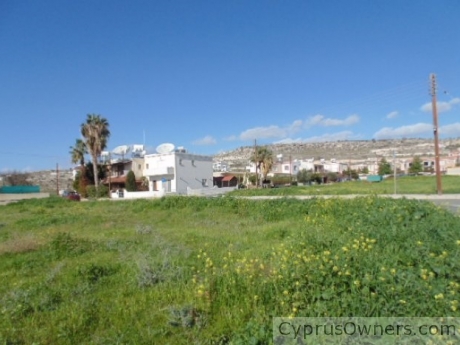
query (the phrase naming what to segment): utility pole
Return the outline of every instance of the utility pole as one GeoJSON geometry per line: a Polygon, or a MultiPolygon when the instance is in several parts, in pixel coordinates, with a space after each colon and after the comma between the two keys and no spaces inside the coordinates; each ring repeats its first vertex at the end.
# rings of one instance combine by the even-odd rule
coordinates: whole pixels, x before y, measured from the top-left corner
{"type": "Polygon", "coordinates": [[[256,188],[258,188],[258,160],[257,147],[256,138],[254,141],[254,157],[255,165],[256,183],[256,188]]]}
{"type": "Polygon", "coordinates": [[[59,196],[59,170],[58,163],[56,163],[56,188],[57,196],[59,196]]]}
{"type": "Polygon", "coordinates": [[[396,161],[396,151],[394,151],[393,153],[393,157],[394,173],[394,195],[396,195],[396,176],[397,172],[396,161]]]}
{"type": "Polygon", "coordinates": [[[109,151],[109,157],[108,164],[107,168],[109,176],[109,198],[112,198],[111,183],[112,168],[111,163],[111,155],[109,151]]]}
{"type": "Polygon", "coordinates": [[[441,179],[440,160],[439,149],[438,126],[438,115],[437,111],[436,88],[436,78],[435,74],[430,74],[431,84],[431,88],[432,104],[434,133],[435,163],[436,174],[437,188],[437,194],[442,196],[442,184],[441,179]]]}

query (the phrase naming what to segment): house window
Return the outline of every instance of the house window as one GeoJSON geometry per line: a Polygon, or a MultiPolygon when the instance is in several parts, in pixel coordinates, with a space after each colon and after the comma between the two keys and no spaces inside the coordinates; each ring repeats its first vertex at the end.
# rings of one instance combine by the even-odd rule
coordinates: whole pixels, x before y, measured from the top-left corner
{"type": "Polygon", "coordinates": [[[141,164],[138,164],[138,170],[141,170],[141,164]]]}
{"type": "Polygon", "coordinates": [[[285,171],[289,171],[289,166],[287,165],[285,165],[284,168],[285,171]]]}
{"type": "Polygon", "coordinates": [[[202,179],[202,186],[205,187],[207,186],[207,181],[206,183],[207,179],[202,179]]]}
{"type": "Polygon", "coordinates": [[[195,166],[195,161],[193,159],[191,162],[192,166],[195,166]]]}
{"type": "Polygon", "coordinates": [[[149,164],[147,162],[146,167],[147,171],[149,168],[149,164]]]}

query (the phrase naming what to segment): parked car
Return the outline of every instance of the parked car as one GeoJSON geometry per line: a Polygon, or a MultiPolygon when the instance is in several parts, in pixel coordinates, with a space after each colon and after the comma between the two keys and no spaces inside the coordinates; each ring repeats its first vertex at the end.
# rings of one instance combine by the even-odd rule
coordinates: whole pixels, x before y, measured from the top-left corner
{"type": "Polygon", "coordinates": [[[73,191],[65,190],[67,191],[63,191],[62,196],[64,198],[69,199],[67,200],[80,201],[81,199],[81,198],[79,194],[77,192],[73,191]]]}

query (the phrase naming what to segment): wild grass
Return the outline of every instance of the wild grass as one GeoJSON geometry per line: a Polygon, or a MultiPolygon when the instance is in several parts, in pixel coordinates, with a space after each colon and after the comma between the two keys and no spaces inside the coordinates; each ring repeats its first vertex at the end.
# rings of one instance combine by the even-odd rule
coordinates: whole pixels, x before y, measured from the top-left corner
{"type": "MultiPolygon", "coordinates": [[[[386,194],[394,194],[394,178],[388,178],[380,182],[356,181],[352,181],[322,185],[293,186],[277,188],[251,189],[244,189],[233,191],[230,195],[237,196],[274,195],[282,196],[299,195],[342,195],[357,194],[361,195],[386,194]]],[[[408,176],[406,177],[398,177],[396,180],[396,193],[401,194],[437,194],[436,176],[408,176]]],[[[442,188],[444,194],[460,194],[460,176],[442,176],[442,188]]]]}
{"type": "Polygon", "coordinates": [[[351,200],[317,198],[304,201],[289,199],[258,201],[230,198],[200,198],[170,197],[157,200],[70,202],[56,198],[23,201],[0,207],[0,248],[8,248],[30,237],[36,244],[29,250],[3,250],[0,255],[0,344],[271,344],[271,317],[280,316],[460,316],[460,218],[428,202],[409,200],[396,200],[367,196],[351,200]]]}

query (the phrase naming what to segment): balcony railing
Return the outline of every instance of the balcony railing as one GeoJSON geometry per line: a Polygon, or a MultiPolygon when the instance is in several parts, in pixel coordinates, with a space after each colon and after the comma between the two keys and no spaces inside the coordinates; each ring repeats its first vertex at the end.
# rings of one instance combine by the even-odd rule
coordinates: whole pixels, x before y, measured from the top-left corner
{"type": "Polygon", "coordinates": [[[153,167],[155,168],[144,169],[143,174],[145,176],[159,176],[170,175],[174,175],[174,167],[153,167]]]}

